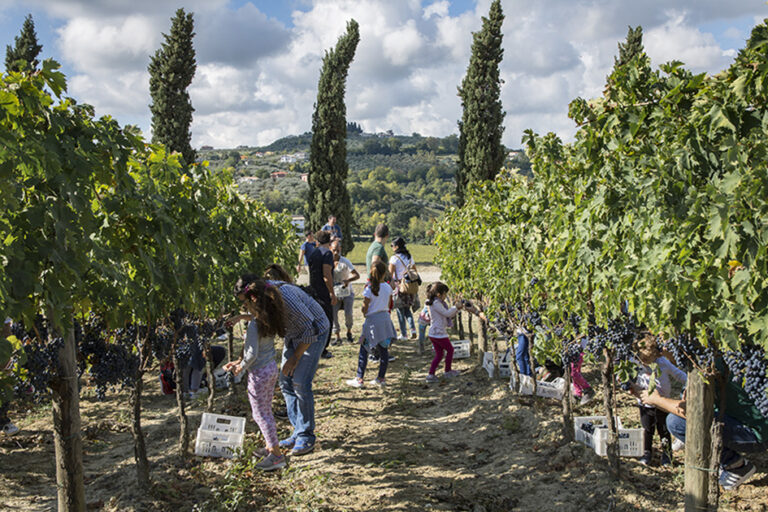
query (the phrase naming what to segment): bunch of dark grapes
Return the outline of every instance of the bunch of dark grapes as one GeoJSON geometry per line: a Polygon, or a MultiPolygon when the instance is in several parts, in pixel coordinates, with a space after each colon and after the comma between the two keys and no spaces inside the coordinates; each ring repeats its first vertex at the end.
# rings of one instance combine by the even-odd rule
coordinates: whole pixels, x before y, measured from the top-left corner
{"type": "Polygon", "coordinates": [[[768,362],[765,351],[762,347],[744,344],[740,352],[731,351],[724,353],[724,359],[730,370],[733,380],[740,383],[763,416],[768,418],[768,362]]]}
{"type": "Polygon", "coordinates": [[[587,351],[596,356],[600,355],[605,347],[610,347],[613,351],[615,358],[620,361],[629,360],[632,355],[632,346],[638,331],[633,319],[626,317],[621,317],[610,320],[607,326],[590,325],[588,333],[589,337],[586,347],[587,351]]]}
{"type": "Polygon", "coordinates": [[[57,377],[58,359],[58,354],[64,342],[63,338],[55,338],[49,341],[31,340],[33,339],[25,336],[26,343],[24,347],[26,362],[21,366],[26,371],[24,376],[17,375],[17,380],[13,386],[19,398],[30,398],[34,401],[39,403],[49,398],[48,386],[57,377]]]}
{"type": "Polygon", "coordinates": [[[561,355],[562,360],[562,364],[567,367],[569,365],[578,361],[581,356],[582,352],[582,348],[580,342],[577,340],[570,339],[563,342],[563,347],[561,355]]]}
{"type": "Polygon", "coordinates": [[[149,335],[149,342],[152,348],[152,353],[155,359],[159,361],[164,361],[169,357],[174,334],[173,330],[170,327],[163,325],[156,327],[149,335]]]}
{"type": "Polygon", "coordinates": [[[680,368],[688,371],[695,365],[700,368],[710,368],[714,366],[714,361],[717,355],[716,351],[712,346],[706,347],[701,344],[697,337],[692,336],[688,334],[681,334],[678,336],[670,338],[661,344],[661,348],[670,352],[675,360],[675,364],[680,368]]]}
{"type": "Polygon", "coordinates": [[[572,313],[568,316],[568,320],[574,330],[574,332],[579,333],[581,329],[581,325],[582,319],[580,315],[573,313],[572,313]]]}

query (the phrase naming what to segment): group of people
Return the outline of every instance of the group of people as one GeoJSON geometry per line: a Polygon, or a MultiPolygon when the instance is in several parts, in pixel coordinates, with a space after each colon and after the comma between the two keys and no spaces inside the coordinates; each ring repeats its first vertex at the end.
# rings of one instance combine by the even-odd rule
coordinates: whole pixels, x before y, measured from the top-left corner
{"type": "MultiPolygon", "coordinates": [[[[660,461],[661,466],[670,466],[672,462],[672,451],[684,448],[686,436],[686,396],[687,374],[675,366],[659,346],[657,337],[645,330],[634,342],[632,362],[636,365],[637,374],[634,379],[621,385],[623,390],[635,396],[644,437],[643,455],[639,459],[640,464],[649,465],[653,462],[653,436],[658,435],[661,444],[660,461]],[[676,398],[672,383],[676,381],[683,391],[676,398]]],[[[768,449],[768,419],[762,415],[740,384],[727,377],[721,386],[716,383],[715,413],[722,416],[723,421],[720,484],[725,490],[731,490],[742,484],[754,474],[757,468],[741,454],[762,452],[768,449]],[[720,411],[720,404],[724,404],[724,410],[720,411]]],[[[571,364],[572,393],[584,405],[594,397],[594,393],[581,372],[582,356],[571,364]]],[[[521,330],[518,334],[516,359],[520,373],[531,376],[533,371],[528,354],[528,347],[532,334],[521,330]]],[[[717,359],[716,366],[721,375],[726,375],[723,359],[717,359]]],[[[548,368],[540,367],[543,375],[557,373],[556,365],[548,368]]],[[[587,338],[581,338],[582,350],[587,338]]]]}

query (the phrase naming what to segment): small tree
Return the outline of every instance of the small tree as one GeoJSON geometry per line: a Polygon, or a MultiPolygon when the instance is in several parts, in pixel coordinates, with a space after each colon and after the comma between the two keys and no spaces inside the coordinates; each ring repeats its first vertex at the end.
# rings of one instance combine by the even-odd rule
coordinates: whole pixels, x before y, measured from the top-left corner
{"type": "Polygon", "coordinates": [[[335,48],[326,52],[318,85],[318,94],[312,121],[313,133],[310,152],[310,170],[308,180],[310,189],[307,210],[309,225],[312,229],[319,229],[330,215],[336,215],[344,235],[342,249],[344,253],[351,251],[354,246],[351,236],[352,220],[352,210],[347,185],[348,165],[346,159],[346,135],[347,131],[346,110],[344,99],[346,78],[359,41],[359,25],[354,19],[347,23],[347,32],[339,39],[335,48]]]}
{"type": "Polygon", "coordinates": [[[42,45],[38,44],[34,23],[30,13],[25,19],[20,35],[14,38],[15,44],[12,48],[9,44],[6,48],[6,71],[32,71],[36,70],[39,64],[38,56],[42,49],[42,45]]]}
{"type": "Polygon", "coordinates": [[[500,98],[501,80],[499,74],[499,65],[503,57],[501,26],[504,18],[499,0],[493,0],[488,18],[483,17],[483,25],[480,31],[473,34],[472,55],[464,78],[458,92],[462,102],[463,112],[459,126],[460,134],[458,151],[459,161],[456,174],[457,200],[459,206],[463,205],[468,182],[493,179],[502,167],[505,158],[504,149],[501,143],[504,114],[500,98]]]}
{"type": "Polygon", "coordinates": [[[170,34],[164,34],[165,41],[152,58],[149,66],[152,121],[153,142],[164,144],[169,150],[181,153],[185,164],[189,165],[195,161],[196,155],[190,144],[191,136],[190,131],[193,109],[187,89],[193,79],[196,69],[195,52],[192,41],[194,34],[194,22],[192,13],[186,13],[182,8],[177,10],[172,22],[170,34]]]}

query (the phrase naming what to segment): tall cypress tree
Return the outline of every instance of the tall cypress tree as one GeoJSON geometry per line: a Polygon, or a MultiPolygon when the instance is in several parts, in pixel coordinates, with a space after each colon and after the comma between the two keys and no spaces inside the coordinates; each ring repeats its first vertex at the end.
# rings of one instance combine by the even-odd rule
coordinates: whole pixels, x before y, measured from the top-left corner
{"type": "Polygon", "coordinates": [[[353,218],[347,186],[348,165],[346,159],[346,108],[344,98],[348,71],[360,39],[358,23],[354,19],[348,22],[346,33],[340,37],[334,49],[325,52],[318,87],[318,94],[312,121],[312,137],[310,153],[309,198],[307,209],[308,225],[313,229],[318,229],[324,225],[329,215],[335,215],[343,231],[342,252],[347,253],[355,246],[350,235],[353,218]]]}
{"type": "Polygon", "coordinates": [[[171,34],[164,34],[164,41],[151,60],[148,68],[150,75],[150,84],[153,142],[164,144],[169,150],[181,153],[185,164],[192,164],[197,156],[190,143],[191,139],[190,128],[193,110],[187,88],[193,79],[196,69],[195,51],[193,46],[194,28],[193,13],[188,14],[180,7],[172,19],[171,34]]]}
{"type": "Polygon", "coordinates": [[[38,56],[43,48],[38,42],[33,19],[30,13],[25,19],[19,36],[15,37],[13,47],[9,45],[6,48],[6,55],[5,64],[7,72],[24,70],[31,71],[36,70],[39,63],[38,56]]]}
{"type": "Polygon", "coordinates": [[[459,127],[460,134],[458,152],[459,160],[456,174],[457,190],[457,201],[460,207],[464,202],[464,195],[468,184],[472,181],[493,179],[502,167],[505,158],[504,149],[501,142],[504,114],[500,98],[501,81],[499,71],[499,65],[503,57],[501,26],[504,18],[499,0],[493,0],[488,18],[483,17],[481,30],[473,34],[472,52],[466,75],[459,89],[459,95],[462,101],[463,112],[459,127]]]}

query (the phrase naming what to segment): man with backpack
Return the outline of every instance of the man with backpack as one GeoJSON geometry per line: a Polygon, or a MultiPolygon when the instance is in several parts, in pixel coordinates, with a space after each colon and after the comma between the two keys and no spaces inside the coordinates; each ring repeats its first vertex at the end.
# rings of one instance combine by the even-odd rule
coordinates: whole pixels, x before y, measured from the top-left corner
{"type": "Polygon", "coordinates": [[[416,339],[417,335],[411,307],[412,309],[418,292],[418,288],[421,281],[418,275],[414,261],[410,253],[407,249],[405,241],[401,236],[392,241],[393,256],[389,259],[389,271],[396,294],[394,304],[397,314],[401,333],[400,340],[408,339],[408,327],[410,331],[410,339],[416,339]]]}

